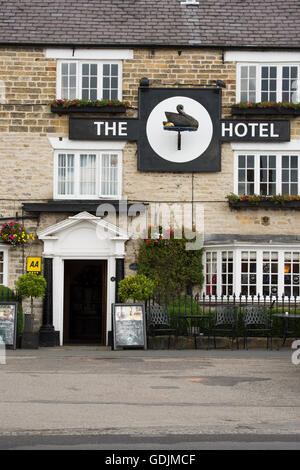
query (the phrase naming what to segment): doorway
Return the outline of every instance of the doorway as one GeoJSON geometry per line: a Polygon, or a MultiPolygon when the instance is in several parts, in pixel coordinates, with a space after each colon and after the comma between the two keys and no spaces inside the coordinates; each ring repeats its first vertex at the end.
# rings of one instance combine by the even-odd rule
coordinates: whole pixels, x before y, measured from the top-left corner
{"type": "Polygon", "coordinates": [[[106,316],[106,292],[107,262],[103,260],[65,260],[64,267],[64,344],[105,344],[106,316]]]}

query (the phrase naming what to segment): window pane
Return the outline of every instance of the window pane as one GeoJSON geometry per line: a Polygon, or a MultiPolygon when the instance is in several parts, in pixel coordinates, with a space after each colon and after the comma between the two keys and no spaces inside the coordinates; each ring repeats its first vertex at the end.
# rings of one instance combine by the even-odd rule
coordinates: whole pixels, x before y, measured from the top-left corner
{"type": "Polygon", "coordinates": [[[96,155],[92,154],[86,155],[88,154],[81,154],[80,157],[80,195],[96,195],[96,155]]]}
{"type": "Polygon", "coordinates": [[[118,179],[118,154],[102,154],[102,159],[101,182],[101,194],[104,196],[114,196],[118,195],[118,188],[119,184],[118,179]]]}
{"type": "Polygon", "coordinates": [[[298,193],[298,156],[296,155],[291,156],[283,155],[282,158],[282,194],[290,195],[292,194],[294,195],[298,193]]]}
{"type": "Polygon", "coordinates": [[[57,190],[59,195],[74,195],[74,154],[58,154],[58,186],[57,190]]]}
{"type": "Polygon", "coordinates": [[[97,64],[82,64],[82,97],[83,99],[87,99],[96,100],[97,98],[97,82],[98,84],[97,73],[98,68],[97,64]]]}
{"type": "Polygon", "coordinates": [[[118,96],[118,65],[116,64],[104,64],[103,67],[103,78],[102,82],[103,92],[103,98],[106,99],[116,99],[118,96]]]}
{"type": "Polygon", "coordinates": [[[206,255],[206,295],[216,295],[217,272],[217,252],[207,252],[206,255]]]}
{"type": "Polygon", "coordinates": [[[240,101],[255,101],[256,83],[256,66],[241,66],[240,71],[241,73],[240,90],[241,88],[240,101]]]}
{"type": "Polygon", "coordinates": [[[61,66],[61,94],[60,98],[65,99],[74,99],[76,96],[76,63],[62,63],[61,66]]]}
{"type": "Polygon", "coordinates": [[[299,258],[300,252],[285,252],[284,255],[284,295],[289,297],[290,296],[299,296],[299,280],[300,282],[299,273],[299,258]]]}
{"type": "Polygon", "coordinates": [[[238,158],[239,171],[238,172],[238,192],[241,196],[241,194],[254,194],[254,172],[253,168],[254,164],[254,155],[239,155],[238,158]]]}
{"type": "Polygon", "coordinates": [[[275,66],[264,66],[262,67],[261,68],[261,101],[276,101],[277,79],[277,67],[275,66]]]}

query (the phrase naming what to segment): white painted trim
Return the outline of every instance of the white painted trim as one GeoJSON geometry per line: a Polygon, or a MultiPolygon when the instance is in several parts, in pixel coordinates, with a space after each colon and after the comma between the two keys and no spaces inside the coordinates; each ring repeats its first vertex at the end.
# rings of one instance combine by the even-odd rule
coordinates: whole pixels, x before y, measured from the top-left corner
{"type": "Polygon", "coordinates": [[[66,138],[61,139],[57,137],[48,137],[49,141],[51,145],[54,150],[59,150],[70,151],[68,150],[96,151],[100,150],[107,151],[123,150],[127,142],[125,141],[111,141],[107,140],[99,141],[88,141],[82,140],[78,141],[70,140],[66,138]]]}
{"type": "Polygon", "coordinates": [[[8,285],[8,250],[9,248],[6,244],[4,247],[4,244],[0,244],[0,252],[3,252],[3,284],[0,284],[6,286],[8,285]]]}
{"type": "MultiPolygon", "coordinates": [[[[254,158],[254,194],[260,194],[260,159],[260,155],[270,155],[270,149],[258,151],[253,152],[254,158]]],[[[281,194],[282,184],[282,161],[281,156],[287,153],[286,151],[282,152],[282,151],[275,150],[271,151],[272,155],[275,155],[276,159],[276,194],[281,194]]],[[[238,195],[238,158],[240,154],[246,153],[250,153],[243,151],[235,151],[234,154],[234,193],[238,195]]],[[[298,166],[298,195],[299,193],[300,173],[300,169],[298,166]]],[[[298,162],[300,157],[300,150],[291,154],[298,156],[298,162]]]]}
{"type": "Polygon", "coordinates": [[[264,51],[260,52],[254,51],[240,51],[225,51],[224,58],[224,62],[247,62],[251,61],[255,63],[261,63],[270,62],[274,63],[287,62],[300,62],[300,52],[272,51],[264,51]]]}
{"type": "Polygon", "coordinates": [[[293,140],[289,142],[275,143],[252,143],[232,142],[231,145],[232,150],[243,151],[267,151],[265,152],[274,151],[300,151],[300,140],[293,140]]]}
{"type": "Polygon", "coordinates": [[[79,48],[46,48],[45,51],[45,57],[48,58],[61,59],[94,60],[129,60],[133,59],[133,50],[129,49],[109,49],[79,48]]]}
{"type": "Polygon", "coordinates": [[[89,60],[79,60],[77,59],[73,60],[67,59],[63,60],[57,60],[56,89],[56,98],[59,99],[63,98],[62,95],[61,88],[62,64],[66,63],[70,64],[72,62],[76,64],[76,97],[82,100],[82,68],[83,64],[96,64],[98,72],[97,73],[97,79],[98,83],[97,88],[97,99],[102,99],[103,95],[103,65],[108,64],[112,65],[114,64],[118,66],[118,95],[117,99],[122,102],[122,78],[123,76],[122,61],[113,59],[107,60],[96,61],[91,59],[89,60]]]}
{"type": "Polygon", "coordinates": [[[53,195],[54,199],[64,200],[79,199],[99,199],[103,200],[110,199],[120,199],[122,196],[122,170],[123,158],[121,150],[94,150],[88,149],[89,153],[93,152],[96,156],[96,175],[95,194],[87,194],[89,195],[80,194],[79,190],[80,172],[80,154],[84,152],[82,149],[78,150],[72,150],[74,157],[74,194],[68,194],[62,195],[58,194],[58,155],[63,152],[68,152],[68,150],[62,150],[54,150],[53,180],[54,184],[53,191],[53,195]],[[102,170],[102,159],[104,154],[108,153],[117,155],[118,161],[118,179],[117,194],[111,195],[105,195],[101,194],[102,170]]]}

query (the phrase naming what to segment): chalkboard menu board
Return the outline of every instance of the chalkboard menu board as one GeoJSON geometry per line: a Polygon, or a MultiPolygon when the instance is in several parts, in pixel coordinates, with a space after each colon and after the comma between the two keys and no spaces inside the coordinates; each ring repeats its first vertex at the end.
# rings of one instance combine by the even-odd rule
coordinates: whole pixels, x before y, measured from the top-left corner
{"type": "Polygon", "coordinates": [[[146,325],[144,304],[132,303],[127,303],[125,304],[113,304],[112,308],[113,340],[113,349],[122,348],[133,348],[140,347],[147,350],[146,339],[146,325]]]}
{"type": "Polygon", "coordinates": [[[0,335],[3,339],[5,344],[9,346],[13,346],[14,349],[16,349],[17,321],[17,314],[18,306],[17,302],[0,302],[0,335]]]}

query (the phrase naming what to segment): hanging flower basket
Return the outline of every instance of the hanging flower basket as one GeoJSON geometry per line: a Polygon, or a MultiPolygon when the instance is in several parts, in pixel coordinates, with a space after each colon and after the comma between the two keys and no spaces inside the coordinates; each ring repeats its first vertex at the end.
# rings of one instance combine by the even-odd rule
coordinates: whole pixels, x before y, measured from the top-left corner
{"type": "Polygon", "coordinates": [[[31,241],[35,240],[35,234],[27,232],[23,226],[16,222],[10,222],[2,225],[0,233],[0,238],[6,243],[15,246],[22,246],[31,241]]]}

